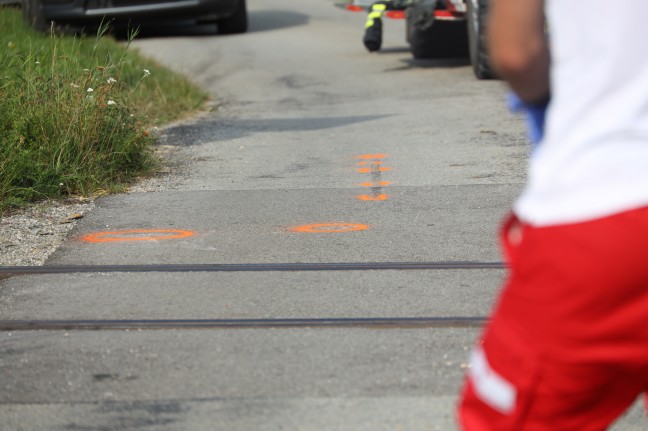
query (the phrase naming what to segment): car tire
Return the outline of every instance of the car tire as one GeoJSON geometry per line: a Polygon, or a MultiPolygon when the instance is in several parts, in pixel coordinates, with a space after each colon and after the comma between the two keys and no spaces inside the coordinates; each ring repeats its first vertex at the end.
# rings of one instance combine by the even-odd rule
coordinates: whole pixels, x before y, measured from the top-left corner
{"type": "Polygon", "coordinates": [[[42,32],[46,32],[49,28],[49,21],[45,19],[42,9],[42,5],[40,0],[22,0],[22,14],[25,21],[29,25],[36,30],[42,32]]]}
{"type": "Polygon", "coordinates": [[[446,21],[434,20],[421,24],[421,18],[418,11],[409,7],[406,12],[407,16],[406,23],[406,38],[410,46],[412,54],[415,59],[428,59],[449,58],[466,57],[468,54],[468,43],[466,31],[466,23],[463,21],[446,21]]]}
{"type": "Polygon", "coordinates": [[[227,18],[220,19],[216,21],[219,34],[232,34],[245,33],[248,28],[248,17],[247,13],[246,0],[239,0],[235,12],[227,18]]]}
{"type": "Polygon", "coordinates": [[[472,65],[475,76],[479,79],[492,79],[497,77],[492,69],[487,46],[486,27],[488,11],[488,0],[467,0],[467,11],[468,33],[470,60],[472,65]]]}

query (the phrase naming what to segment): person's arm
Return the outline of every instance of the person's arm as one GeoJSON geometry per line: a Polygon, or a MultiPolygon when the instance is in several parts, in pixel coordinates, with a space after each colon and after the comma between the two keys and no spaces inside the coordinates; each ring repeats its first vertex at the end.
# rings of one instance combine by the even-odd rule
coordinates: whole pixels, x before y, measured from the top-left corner
{"type": "Polygon", "coordinates": [[[492,65],[501,77],[508,82],[512,89],[524,102],[533,104],[545,102],[549,96],[549,52],[547,40],[545,34],[544,0],[492,0],[492,4],[489,21],[488,41],[492,65]]]}

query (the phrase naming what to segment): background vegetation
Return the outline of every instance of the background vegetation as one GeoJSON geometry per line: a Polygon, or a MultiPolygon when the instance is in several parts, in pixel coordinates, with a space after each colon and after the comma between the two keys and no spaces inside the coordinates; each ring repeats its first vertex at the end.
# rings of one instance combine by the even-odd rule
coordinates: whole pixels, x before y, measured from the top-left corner
{"type": "Polygon", "coordinates": [[[184,78],[139,55],[126,42],[118,43],[101,30],[95,36],[76,36],[46,35],[35,32],[23,23],[19,8],[0,8],[0,135],[0,214],[11,208],[46,199],[57,199],[72,195],[90,195],[121,190],[136,177],[151,172],[157,165],[151,150],[152,139],[147,129],[180,117],[201,107],[207,96],[184,78]]]}

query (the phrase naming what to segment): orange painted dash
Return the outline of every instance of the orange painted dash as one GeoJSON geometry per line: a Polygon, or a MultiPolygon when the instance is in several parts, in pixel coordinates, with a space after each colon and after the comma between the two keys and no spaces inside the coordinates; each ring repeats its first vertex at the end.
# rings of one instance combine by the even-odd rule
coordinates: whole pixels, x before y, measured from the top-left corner
{"type": "Polygon", "coordinates": [[[392,182],[386,181],[381,181],[376,183],[372,182],[364,182],[360,184],[359,185],[359,186],[366,187],[383,187],[392,184],[392,182]]]}
{"type": "Polygon", "coordinates": [[[361,155],[357,156],[357,158],[362,159],[383,159],[388,157],[388,155],[386,154],[363,154],[365,155],[361,155]]]}
{"type": "Polygon", "coordinates": [[[380,195],[373,196],[365,195],[361,195],[357,196],[358,199],[364,201],[384,201],[389,199],[389,196],[385,194],[378,194],[380,195]]]}
{"type": "Polygon", "coordinates": [[[317,224],[312,224],[294,227],[290,231],[301,233],[340,233],[365,230],[369,228],[369,226],[364,224],[342,223],[319,223],[317,224]]]}

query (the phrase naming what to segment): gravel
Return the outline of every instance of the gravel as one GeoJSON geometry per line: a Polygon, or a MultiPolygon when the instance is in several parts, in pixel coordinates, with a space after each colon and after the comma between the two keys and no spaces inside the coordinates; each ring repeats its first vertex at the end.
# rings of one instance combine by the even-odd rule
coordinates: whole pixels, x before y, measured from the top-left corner
{"type": "MultiPolygon", "coordinates": [[[[42,266],[48,258],[68,237],[75,223],[94,209],[94,198],[76,198],[63,201],[52,201],[40,203],[26,209],[16,210],[0,218],[0,266],[42,266]]],[[[128,193],[144,193],[174,189],[180,184],[185,176],[182,172],[182,164],[177,161],[177,154],[168,154],[163,147],[158,153],[164,161],[164,168],[153,177],[140,180],[129,188],[128,193]]]]}
{"type": "MultiPolygon", "coordinates": [[[[4,216],[0,216],[0,266],[42,266],[48,258],[68,237],[75,223],[94,209],[94,198],[75,198],[62,201],[51,201],[40,203],[25,209],[15,210],[4,216]]],[[[127,193],[145,193],[175,189],[187,178],[189,158],[175,146],[167,145],[170,130],[180,122],[161,129],[154,130],[158,139],[154,149],[162,161],[163,168],[151,178],[145,178],[131,185],[127,193]]],[[[184,125],[194,119],[189,119],[183,121],[184,125]]]]}
{"type": "Polygon", "coordinates": [[[81,218],[95,206],[91,199],[79,199],[75,201],[49,202],[41,203],[27,209],[15,211],[11,214],[0,219],[0,266],[42,266],[47,259],[61,244],[67,237],[75,222],[81,218]]]}

